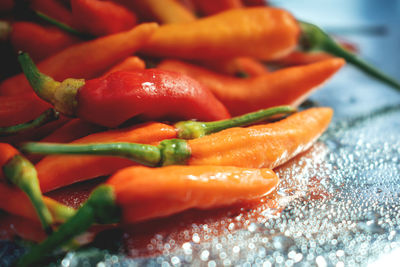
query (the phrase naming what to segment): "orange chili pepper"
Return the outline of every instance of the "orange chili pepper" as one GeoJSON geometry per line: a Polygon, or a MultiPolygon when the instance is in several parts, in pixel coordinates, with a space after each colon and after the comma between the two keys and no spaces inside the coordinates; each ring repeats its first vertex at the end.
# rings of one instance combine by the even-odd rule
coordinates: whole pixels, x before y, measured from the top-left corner
{"type": "Polygon", "coordinates": [[[254,169],[225,166],[171,166],[160,168],[152,168],[136,166],[120,170],[105,183],[113,188],[116,199],[116,203],[122,210],[122,222],[130,223],[147,220],[153,218],[168,216],[190,208],[207,209],[231,205],[238,202],[259,198],[271,192],[277,186],[279,179],[271,169],[254,169]]]}
{"type": "Polygon", "coordinates": [[[298,105],[314,90],[334,74],[344,65],[345,61],[339,58],[335,58],[309,65],[288,68],[247,79],[239,79],[218,74],[197,66],[178,61],[168,60],[162,62],[158,67],[162,69],[179,72],[187,75],[198,81],[210,89],[214,94],[228,109],[232,115],[237,115],[263,108],[279,105],[298,105]]]}
{"type": "Polygon", "coordinates": [[[157,21],[161,23],[182,23],[191,22],[195,20],[196,18],[191,11],[177,1],[175,0],[165,0],[161,1],[157,0],[137,0],[135,1],[139,8],[146,11],[149,15],[157,21]]]}
{"type": "Polygon", "coordinates": [[[175,139],[163,141],[157,146],[129,143],[102,143],[83,145],[72,145],[37,143],[26,143],[22,149],[28,152],[48,154],[73,154],[114,156],[128,158],[149,166],[160,166],[181,164],[198,165],[236,166],[240,167],[259,168],[263,167],[274,168],[309,148],[328,126],[333,113],[331,108],[313,108],[294,114],[283,120],[274,123],[254,126],[245,128],[232,128],[200,138],[189,140],[175,139]]]}
{"type": "Polygon", "coordinates": [[[28,266],[32,265],[57,247],[68,241],[76,235],[82,233],[94,223],[108,224],[117,222],[130,223],[157,217],[165,216],[191,208],[206,209],[223,206],[231,205],[235,203],[252,200],[263,196],[271,192],[278,183],[278,178],[274,172],[268,169],[255,169],[231,167],[209,166],[171,166],[162,168],[133,167],[122,170],[113,176],[107,183],[96,188],[87,201],[77,212],[75,216],[62,225],[52,236],[33,248],[23,257],[18,261],[17,266],[28,266]]]}
{"type": "Polygon", "coordinates": [[[214,71],[233,76],[242,77],[253,77],[265,74],[270,72],[266,66],[262,63],[252,58],[246,57],[239,57],[234,59],[223,61],[225,60],[213,61],[204,61],[200,62],[200,64],[214,71]]]}
{"type": "Polygon", "coordinates": [[[108,35],[128,30],[135,26],[137,21],[136,15],[134,13],[123,6],[110,1],[86,0],[71,0],[72,15],[78,30],[98,36],[108,35]]]}
{"type": "MultiPolygon", "coordinates": [[[[144,44],[157,27],[155,23],[151,23],[138,26],[129,31],[115,34],[71,46],[39,63],[38,67],[42,72],[47,74],[58,80],[62,80],[71,77],[92,78],[103,72],[110,67],[135,52],[138,48],[144,44]]],[[[26,93],[33,93],[31,87],[23,74],[19,74],[4,81],[0,84],[0,95],[20,95],[26,93]]]]}
{"type": "Polygon", "coordinates": [[[115,65],[104,74],[104,76],[105,76],[113,72],[120,71],[130,71],[143,70],[147,67],[146,66],[145,62],[138,57],[134,56],[130,56],[132,57],[128,57],[119,63],[115,65]]]}
{"type": "MultiPolygon", "coordinates": [[[[133,142],[147,144],[154,144],[166,139],[179,138],[194,138],[222,130],[231,127],[245,125],[266,119],[272,116],[294,112],[293,108],[283,106],[261,111],[227,120],[212,122],[196,122],[190,121],[177,123],[173,126],[155,122],[145,124],[131,127],[125,129],[113,130],[90,135],[74,141],[70,144],[85,144],[109,142],[133,142]]],[[[85,156],[68,156],[57,155],[53,156],[48,156],[36,164],[41,188],[43,192],[45,192],[80,181],[111,174],[120,169],[135,164],[130,160],[113,157],[85,156]]]]}
{"type": "MultiPolygon", "coordinates": [[[[42,196],[37,178],[37,174],[35,168],[30,162],[20,155],[18,151],[10,145],[5,143],[0,143],[0,177],[2,181],[0,184],[0,208],[10,212],[11,213],[37,220],[38,218],[47,232],[51,231],[51,225],[53,221],[52,215],[42,196]],[[10,187],[5,184],[5,181],[9,182],[15,185],[16,187],[10,187]]],[[[66,208],[62,205],[55,204],[49,200],[47,201],[52,207],[53,211],[63,213],[66,208]]],[[[67,208],[66,213],[70,212],[67,208]]]]}
{"type": "Polygon", "coordinates": [[[15,22],[9,26],[13,28],[10,33],[10,41],[15,51],[24,51],[29,53],[32,57],[34,59],[38,61],[48,57],[80,41],[79,39],[55,27],[45,27],[35,23],[29,22],[15,22]]]}
{"type": "MultiPolygon", "coordinates": [[[[41,190],[45,192],[64,186],[81,181],[101,176],[108,175],[120,169],[133,165],[132,161],[113,157],[85,156],[60,156],[56,155],[46,157],[36,164],[41,190]]],[[[130,127],[126,129],[111,130],[104,132],[89,135],[72,142],[72,144],[82,144],[108,142],[137,142],[145,144],[149,144],[176,137],[175,127],[160,123],[147,123],[143,125],[130,127]]]]}
{"type": "Polygon", "coordinates": [[[300,32],[299,26],[295,19],[287,12],[279,9],[264,7],[257,8],[237,9],[219,13],[219,14],[187,23],[180,23],[164,25],[159,28],[152,36],[148,42],[141,51],[154,56],[166,56],[183,58],[188,59],[204,59],[229,58],[241,56],[247,56],[267,60],[279,58],[289,53],[295,48],[300,32]]]}

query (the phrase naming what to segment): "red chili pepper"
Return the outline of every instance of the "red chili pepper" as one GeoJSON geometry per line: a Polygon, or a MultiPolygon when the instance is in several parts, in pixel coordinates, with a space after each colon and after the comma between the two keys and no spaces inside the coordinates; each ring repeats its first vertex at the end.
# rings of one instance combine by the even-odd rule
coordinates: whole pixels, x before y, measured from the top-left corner
{"type": "Polygon", "coordinates": [[[11,25],[12,29],[10,35],[10,41],[15,51],[24,51],[30,54],[34,60],[41,60],[64,49],[65,48],[80,41],[79,39],[55,27],[45,27],[35,23],[29,22],[16,22],[11,25]]]}
{"type": "Polygon", "coordinates": [[[52,0],[32,0],[31,4],[31,8],[36,11],[38,11],[52,18],[56,18],[57,20],[74,28],[76,27],[76,26],[73,19],[72,14],[69,9],[64,6],[60,1],[52,0]]]}
{"type": "Polygon", "coordinates": [[[136,23],[137,19],[134,13],[120,5],[109,1],[87,0],[71,0],[72,13],[74,21],[78,26],[79,30],[98,36],[107,35],[131,29],[136,23]]]}
{"type": "Polygon", "coordinates": [[[86,81],[82,79],[67,79],[60,83],[45,75],[40,73],[28,55],[23,53],[19,57],[24,72],[35,91],[41,98],[53,104],[57,110],[67,115],[76,116],[93,123],[109,127],[115,127],[133,117],[138,116],[148,119],[197,119],[205,121],[219,120],[228,118],[229,114],[223,104],[218,101],[210,91],[191,78],[174,72],[151,69],[134,72],[114,72],[108,76],[86,81]]]}

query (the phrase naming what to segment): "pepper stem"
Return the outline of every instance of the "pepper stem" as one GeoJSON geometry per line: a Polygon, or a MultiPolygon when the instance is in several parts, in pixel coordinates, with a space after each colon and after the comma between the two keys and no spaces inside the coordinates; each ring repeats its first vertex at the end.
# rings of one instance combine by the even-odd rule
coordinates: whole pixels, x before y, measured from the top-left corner
{"type": "Polygon", "coordinates": [[[76,212],[74,208],[67,206],[51,198],[45,197],[42,199],[50,211],[52,215],[54,222],[61,223],[63,223],[72,217],[76,212]]]}
{"type": "Polygon", "coordinates": [[[126,158],[147,166],[153,167],[177,164],[184,164],[191,154],[190,149],[186,141],[181,139],[162,140],[159,146],[131,143],[109,143],[87,144],[72,145],[70,144],[40,143],[30,142],[22,145],[20,150],[29,153],[50,154],[68,154],[91,155],[114,156],[126,158]]]}
{"type": "Polygon", "coordinates": [[[18,58],[24,73],[26,77],[36,94],[45,101],[50,103],[59,111],[66,115],[73,116],[75,113],[77,106],[76,96],[78,91],[86,82],[82,79],[67,79],[60,83],[56,81],[52,78],[40,72],[30,57],[27,53],[20,52],[18,58]]]}
{"type": "Polygon", "coordinates": [[[37,11],[35,11],[36,15],[47,22],[53,25],[66,32],[81,38],[87,39],[91,39],[92,38],[90,35],[80,32],[77,30],[55,19],[48,16],[41,12],[37,11]]]}
{"type": "Polygon", "coordinates": [[[367,74],[388,85],[400,91],[400,83],[391,77],[382,72],[362,59],[356,55],[348,51],[341,46],[336,42],[327,34],[321,29],[315,25],[305,22],[299,21],[300,26],[302,30],[302,43],[303,47],[307,50],[321,50],[336,56],[344,58],[348,62],[354,65],[367,74]]]}
{"type": "Polygon", "coordinates": [[[53,223],[53,219],[51,214],[48,208],[44,203],[37,176],[36,170],[32,163],[31,163],[21,155],[16,155],[8,161],[3,167],[4,175],[8,181],[18,187],[27,194],[31,201],[37,213],[41,223],[44,229],[48,234],[52,232],[51,224],[53,223]]]}
{"type": "Polygon", "coordinates": [[[70,218],[67,222],[61,225],[58,230],[41,243],[35,246],[16,263],[16,266],[32,266],[37,263],[52,251],[55,249],[68,242],[75,236],[84,232],[94,223],[105,224],[115,223],[121,220],[121,212],[115,201],[115,195],[112,187],[108,185],[101,185],[93,191],[85,204],[78,210],[74,216],[70,218]]]}
{"type": "Polygon", "coordinates": [[[82,144],[77,145],[48,143],[40,143],[30,142],[22,145],[21,150],[29,153],[50,154],[69,154],[92,155],[104,155],[128,158],[139,163],[149,166],[158,166],[161,160],[161,156],[160,149],[156,146],[132,143],[116,143],[82,144]]]}
{"type": "Polygon", "coordinates": [[[20,133],[25,131],[39,127],[53,121],[58,119],[59,118],[59,114],[56,110],[52,109],[49,109],[44,112],[38,117],[28,122],[6,127],[0,127],[0,136],[4,136],[9,135],[20,133]]]}
{"type": "Polygon", "coordinates": [[[290,114],[295,112],[296,108],[289,106],[278,106],[271,108],[265,109],[235,117],[230,119],[211,122],[207,122],[187,121],[178,122],[175,126],[178,131],[178,137],[184,139],[194,139],[229,128],[242,126],[246,126],[251,124],[265,120],[279,114],[290,114]]]}

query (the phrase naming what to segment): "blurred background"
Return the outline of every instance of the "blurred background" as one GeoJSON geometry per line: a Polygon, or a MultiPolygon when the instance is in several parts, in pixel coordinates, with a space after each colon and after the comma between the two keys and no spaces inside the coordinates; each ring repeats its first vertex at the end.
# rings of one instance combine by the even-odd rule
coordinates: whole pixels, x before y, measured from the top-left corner
{"type": "MultiPolygon", "coordinates": [[[[342,0],[325,0],[321,1],[299,0],[272,0],[268,3],[290,10],[297,18],[317,24],[329,33],[354,43],[358,49],[360,56],[400,81],[400,1],[396,0],[354,0],[350,1],[342,0]]],[[[368,77],[351,66],[347,66],[322,90],[313,95],[312,99],[317,99],[321,104],[334,106],[337,119],[350,114],[366,112],[387,105],[399,103],[400,95],[394,90],[368,77]]]]}

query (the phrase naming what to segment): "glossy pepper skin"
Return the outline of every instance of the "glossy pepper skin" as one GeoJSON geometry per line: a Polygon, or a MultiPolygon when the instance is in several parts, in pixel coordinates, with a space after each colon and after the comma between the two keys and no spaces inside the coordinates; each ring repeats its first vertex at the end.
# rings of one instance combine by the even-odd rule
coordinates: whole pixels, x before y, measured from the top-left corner
{"type": "Polygon", "coordinates": [[[260,75],[246,79],[240,79],[216,73],[195,65],[175,60],[165,60],[157,67],[165,70],[176,71],[189,76],[198,81],[208,88],[228,109],[233,116],[268,107],[279,105],[298,105],[311,93],[325,82],[345,64],[344,60],[340,58],[335,58],[308,65],[282,69],[277,71],[260,75]]]}
{"type": "Polygon", "coordinates": [[[173,57],[187,59],[205,59],[228,58],[242,56],[246,56],[266,60],[276,59],[285,55],[292,51],[296,47],[300,31],[298,24],[294,18],[288,12],[279,9],[264,7],[254,8],[236,9],[223,12],[216,15],[200,19],[192,22],[163,25],[153,34],[141,51],[156,56],[173,57]]]}
{"type": "Polygon", "coordinates": [[[242,168],[227,166],[171,166],[160,168],[152,168],[137,166],[120,170],[105,183],[113,187],[116,198],[116,203],[122,208],[122,223],[132,223],[160,217],[168,216],[191,208],[208,209],[231,205],[238,202],[259,198],[270,193],[277,186],[279,179],[271,169],[260,169],[242,168]]]}
{"type": "Polygon", "coordinates": [[[225,119],[231,117],[226,109],[214,96],[209,90],[190,78],[186,76],[173,72],[151,69],[133,72],[118,71],[103,77],[86,81],[82,79],[67,79],[60,83],[39,72],[28,55],[22,53],[19,57],[23,70],[38,96],[54,105],[55,109],[66,115],[78,117],[93,123],[108,127],[116,127],[131,118],[137,116],[148,119],[196,119],[207,121],[225,119]]]}
{"type": "Polygon", "coordinates": [[[275,173],[268,169],[259,169],[213,166],[170,166],[162,168],[133,167],[122,170],[111,177],[107,183],[96,188],[92,193],[87,201],[77,212],[73,217],[64,224],[51,236],[43,242],[31,249],[25,256],[18,260],[16,266],[30,266],[38,261],[51,251],[88,229],[94,223],[104,224],[120,222],[125,223],[130,223],[173,214],[191,208],[207,209],[230,205],[235,203],[257,199],[271,192],[276,186],[279,180],[275,173]]]}
{"type": "Polygon", "coordinates": [[[146,70],[133,72],[115,72],[103,78],[86,81],[84,86],[79,89],[77,96],[78,107],[77,112],[77,116],[91,122],[109,127],[114,127],[119,125],[132,117],[139,116],[149,120],[158,119],[169,119],[173,120],[182,119],[195,119],[206,121],[225,119],[230,116],[226,109],[209,91],[194,80],[190,79],[186,76],[173,72],[150,69],[146,70]]]}
{"type": "MultiPolygon", "coordinates": [[[[71,142],[71,144],[85,144],[111,142],[124,142],[148,144],[156,144],[163,140],[177,138],[183,138],[188,139],[195,138],[223,130],[230,127],[234,127],[246,125],[270,118],[274,116],[293,113],[295,109],[283,106],[260,111],[252,114],[247,114],[239,118],[233,118],[228,120],[211,122],[185,121],[176,123],[174,126],[156,122],[152,122],[121,129],[107,131],[89,135],[71,142]]],[[[80,181],[91,179],[96,177],[109,175],[123,168],[136,164],[130,160],[116,157],[69,155],[51,155],[46,157],[36,164],[36,168],[38,172],[41,190],[45,192],[80,181]]],[[[46,141],[52,141],[52,139],[47,139],[46,141]]]]}
{"type": "Polygon", "coordinates": [[[195,139],[189,140],[175,139],[163,141],[157,146],[129,143],[103,143],[84,145],[63,145],[32,143],[25,144],[22,149],[27,152],[50,154],[72,154],[116,156],[130,159],[148,166],[187,165],[202,165],[233,166],[255,168],[274,168],[292,158],[298,154],[308,149],[327,128],[333,115],[332,108],[312,108],[307,110],[294,114],[278,122],[248,127],[235,127],[195,139]]]}

